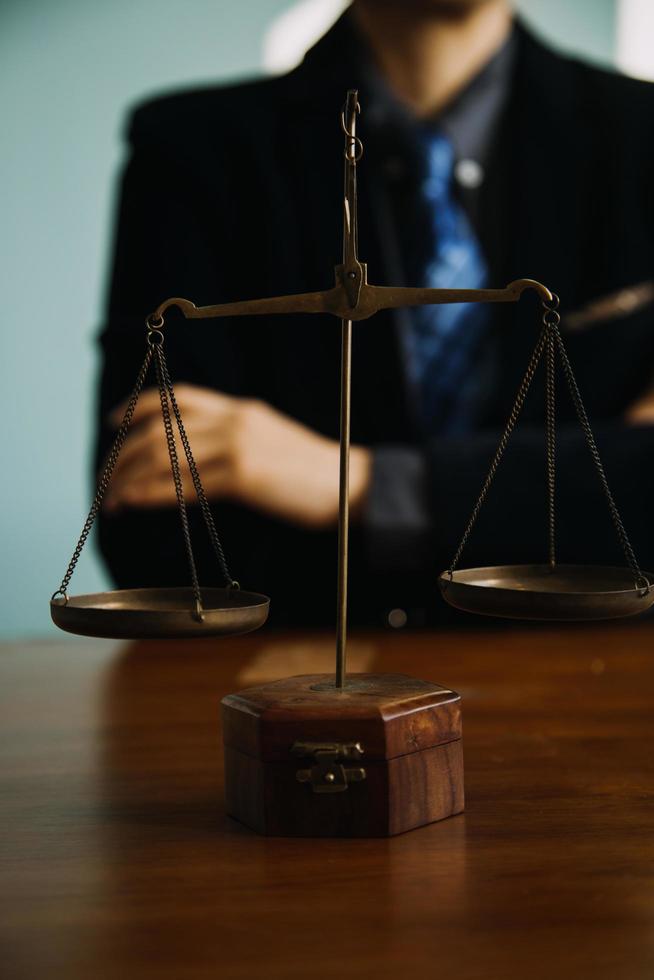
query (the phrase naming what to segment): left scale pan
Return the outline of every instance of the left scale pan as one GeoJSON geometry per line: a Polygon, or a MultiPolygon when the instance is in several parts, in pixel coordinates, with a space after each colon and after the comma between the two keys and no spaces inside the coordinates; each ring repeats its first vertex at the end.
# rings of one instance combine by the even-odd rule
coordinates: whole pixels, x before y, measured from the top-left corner
{"type": "Polygon", "coordinates": [[[260,628],[268,618],[270,601],[266,595],[242,590],[230,573],[211,509],[198,472],[168,369],[164,352],[163,316],[146,319],[147,351],[120,425],[99,477],[96,492],[78,541],[59,588],[52,596],[50,604],[51,617],[56,627],[73,634],[115,639],[186,638],[242,634],[260,628]],[[136,588],[73,596],[68,596],[68,586],[103,501],[135,411],[140,393],[152,364],[154,365],[170,462],[191,580],[188,587],[136,588]],[[198,502],[225,587],[201,588],[192,546],[175,431],[175,426],[198,502]]]}
{"type": "Polygon", "coordinates": [[[205,588],[201,590],[202,610],[199,615],[195,610],[195,598],[192,588],[151,588],[120,590],[52,599],[50,605],[52,621],[62,630],[79,635],[121,639],[172,638],[229,635],[251,632],[264,624],[269,613],[269,599],[262,594],[227,588],[205,588]]]}

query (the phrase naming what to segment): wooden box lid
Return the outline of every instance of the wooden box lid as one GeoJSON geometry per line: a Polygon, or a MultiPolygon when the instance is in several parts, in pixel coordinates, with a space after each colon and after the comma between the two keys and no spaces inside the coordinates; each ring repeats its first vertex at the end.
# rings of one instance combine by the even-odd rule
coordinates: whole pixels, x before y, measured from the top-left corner
{"type": "Polygon", "coordinates": [[[333,689],[333,674],[291,677],[231,694],[222,700],[224,745],[263,761],[287,761],[292,744],[300,740],[362,742],[367,759],[391,759],[461,739],[461,712],[459,695],[450,689],[402,674],[352,674],[344,691],[333,689]]]}

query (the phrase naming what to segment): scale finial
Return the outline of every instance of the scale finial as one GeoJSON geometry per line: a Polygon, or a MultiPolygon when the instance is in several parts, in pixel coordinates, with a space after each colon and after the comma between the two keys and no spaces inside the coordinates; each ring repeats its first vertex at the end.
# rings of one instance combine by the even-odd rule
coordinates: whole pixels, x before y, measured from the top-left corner
{"type": "Polygon", "coordinates": [[[349,90],[341,116],[341,126],[345,135],[344,164],[343,235],[343,257],[342,266],[337,267],[336,274],[345,291],[349,305],[353,310],[358,305],[361,289],[365,279],[365,268],[358,260],[357,252],[358,238],[356,167],[363,153],[363,145],[361,140],[356,134],[356,122],[360,107],[357,90],[349,90]]]}

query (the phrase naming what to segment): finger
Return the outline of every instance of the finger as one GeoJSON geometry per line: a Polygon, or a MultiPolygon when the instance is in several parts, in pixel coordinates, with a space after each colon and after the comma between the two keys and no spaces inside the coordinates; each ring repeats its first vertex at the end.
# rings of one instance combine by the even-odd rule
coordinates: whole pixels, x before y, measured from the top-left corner
{"type": "MultiPolygon", "coordinates": [[[[130,494],[130,488],[139,486],[150,481],[172,481],[172,471],[169,463],[155,470],[152,466],[147,466],[136,464],[123,474],[111,480],[107,493],[108,504],[121,499],[130,494]]],[[[180,461],[180,473],[184,475],[184,470],[180,461]]]]}
{"type": "Polygon", "coordinates": [[[628,422],[634,425],[654,425],[654,410],[645,411],[645,410],[630,413],[627,418],[628,422]]]}
{"type": "Polygon", "coordinates": [[[636,424],[652,424],[654,421],[654,399],[649,397],[638,402],[629,409],[626,414],[627,421],[636,424]]]}
{"type": "MultiPolygon", "coordinates": [[[[111,511],[123,507],[141,507],[175,505],[177,501],[176,489],[171,470],[166,473],[153,474],[148,472],[140,474],[139,478],[124,482],[118,482],[110,486],[105,503],[106,510],[111,511]]],[[[185,498],[190,499],[193,492],[192,482],[188,473],[180,472],[182,487],[185,498]]]]}
{"type": "MultiPolygon", "coordinates": [[[[218,414],[232,407],[234,399],[212,389],[183,383],[175,386],[175,397],[181,413],[187,412],[195,409],[204,413],[207,408],[207,402],[211,402],[212,411],[218,414]]],[[[160,394],[158,388],[149,388],[142,392],[137,403],[133,418],[134,424],[139,424],[161,412],[160,394]]],[[[128,404],[127,399],[111,412],[109,419],[111,424],[117,427],[122,420],[128,404]]]]}
{"type": "MultiPolygon", "coordinates": [[[[139,480],[123,484],[113,490],[107,497],[105,505],[107,511],[112,511],[122,507],[134,507],[139,508],[173,506],[177,504],[177,494],[171,472],[154,477],[148,474],[139,480]]],[[[227,468],[222,466],[214,466],[204,482],[206,493],[212,500],[225,495],[227,488],[227,468]]],[[[193,505],[197,502],[195,491],[189,472],[181,472],[183,492],[186,502],[193,505]]]]}
{"type": "MultiPolygon", "coordinates": [[[[141,458],[134,460],[118,474],[113,476],[108,489],[108,496],[109,500],[119,499],[130,492],[130,487],[135,487],[153,481],[172,481],[172,469],[169,456],[167,453],[155,461],[141,458]]],[[[184,457],[178,455],[180,474],[184,480],[191,477],[184,457]]]]}
{"type": "Polygon", "coordinates": [[[148,423],[144,423],[140,428],[129,434],[122,448],[114,470],[114,478],[121,479],[136,465],[138,468],[153,469],[160,472],[168,465],[168,450],[163,425],[159,419],[153,419],[148,423]]]}
{"type": "MultiPolygon", "coordinates": [[[[133,423],[142,422],[156,414],[161,414],[161,405],[159,392],[157,388],[148,388],[141,392],[134,413],[132,420],[133,423]]],[[[116,428],[120,425],[127,409],[128,403],[127,399],[112,410],[108,417],[109,423],[116,428]]]]}
{"type": "MultiPolygon", "coordinates": [[[[117,484],[141,479],[144,474],[160,475],[169,471],[170,461],[168,446],[162,423],[158,420],[153,420],[132,433],[127,439],[116,464],[112,481],[117,484]]],[[[230,455],[231,439],[229,430],[227,426],[191,416],[191,431],[188,435],[192,453],[197,466],[203,472],[205,468],[220,464],[230,455]]],[[[175,444],[180,465],[185,469],[187,465],[184,450],[177,432],[175,430],[175,444]]]]}
{"type": "Polygon", "coordinates": [[[138,484],[133,483],[122,487],[119,491],[107,496],[105,503],[105,511],[112,512],[124,508],[140,508],[174,506],[177,502],[175,487],[171,477],[167,479],[144,481],[138,484]]]}

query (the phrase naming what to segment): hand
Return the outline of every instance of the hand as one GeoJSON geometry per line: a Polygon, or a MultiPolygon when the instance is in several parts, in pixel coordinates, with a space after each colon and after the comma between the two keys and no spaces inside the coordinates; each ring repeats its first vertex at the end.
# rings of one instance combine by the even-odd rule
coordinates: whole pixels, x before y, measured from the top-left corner
{"type": "MultiPolygon", "coordinates": [[[[339,444],[318,434],[260,401],[231,397],[212,390],[181,383],[176,389],[176,397],[205,491],[210,500],[229,498],[295,523],[314,528],[326,528],[336,525],[338,511],[339,444]]],[[[150,388],[141,394],[128,436],[118,460],[104,506],[110,511],[122,505],[133,507],[175,506],[176,501],[163,425],[158,391],[150,388]]],[[[371,453],[362,447],[352,447],[350,461],[350,504],[354,518],[363,506],[370,479],[371,453]]],[[[185,495],[188,501],[196,500],[190,475],[179,439],[177,445],[185,495]]],[[[111,421],[117,427],[126,408],[123,404],[112,413],[111,421]]]]}
{"type": "Polygon", "coordinates": [[[629,423],[639,425],[654,425],[654,392],[651,392],[630,406],[626,414],[626,419],[629,423]]]}

